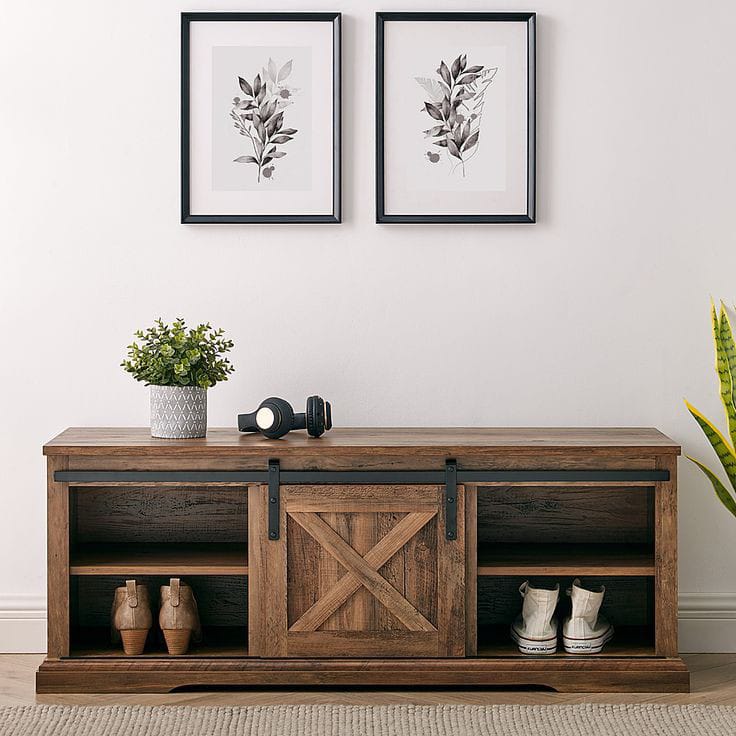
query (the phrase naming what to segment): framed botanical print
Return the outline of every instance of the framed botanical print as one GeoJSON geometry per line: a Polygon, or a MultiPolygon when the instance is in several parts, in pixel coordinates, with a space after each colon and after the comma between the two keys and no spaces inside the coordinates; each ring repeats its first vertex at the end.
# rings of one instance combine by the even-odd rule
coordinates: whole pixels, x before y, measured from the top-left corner
{"type": "Polygon", "coordinates": [[[194,12],[181,15],[181,223],[337,223],[341,221],[341,17],[340,13],[286,13],[194,12]]]}
{"type": "Polygon", "coordinates": [[[535,222],[535,13],[440,12],[436,13],[385,12],[377,14],[376,41],[377,46],[376,221],[380,223],[526,223],[535,222]]]}

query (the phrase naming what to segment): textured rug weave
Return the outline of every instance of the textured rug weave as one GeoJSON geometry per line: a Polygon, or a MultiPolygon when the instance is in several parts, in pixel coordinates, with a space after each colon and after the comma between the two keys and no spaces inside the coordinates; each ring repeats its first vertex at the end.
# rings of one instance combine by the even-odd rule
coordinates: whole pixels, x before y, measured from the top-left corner
{"type": "Polygon", "coordinates": [[[736,733],[736,708],[719,706],[609,705],[588,704],[564,706],[392,706],[369,707],[347,706],[177,707],[108,706],[102,707],[54,706],[0,706],[0,735],[5,736],[276,736],[626,736],[731,736],[736,733]]]}

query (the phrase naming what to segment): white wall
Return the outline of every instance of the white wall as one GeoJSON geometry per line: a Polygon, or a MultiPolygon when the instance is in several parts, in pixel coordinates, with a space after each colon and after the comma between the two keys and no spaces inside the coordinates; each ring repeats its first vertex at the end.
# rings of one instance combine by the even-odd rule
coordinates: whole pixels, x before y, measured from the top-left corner
{"type": "MultiPolygon", "coordinates": [[[[273,392],[298,402],[311,391],[331,398],[339,425],[646,425],[659,427],[697,455],[712,458],[681,402],[686,395],[708,414],[720,417],[708,323],[709,294],[733,300],[736,259],[733,230],[736,106],[732,92],[736,61],[731,45],[736,3],[718,0],[701,10],[683,0],[506,1],[496,9],[478,0],[387,0],[381,3],[293,0],[281,10],[341,10],[344,15],[344,224],[337,226],[183,226],[179,224],[179,11],[266,9],[257,3],[204,0],[189,6],[172,1],[27,0],[3,5],[0,27],[0,293],[2,420],[0,427],[0,612],[21,630],[24,618],[40,615],[45,590],[44,471],[41,443],[68,425],[145,425],[148,393],[117,367],[133,330],[159,316],[210,320],[225,327],[237,342],[235,377],[210,393],[210,425],[233,425],[235,414],[273,392]],[[378,226],[374,224],[374,10],[508,9],[538,11],[538,224],[525,226],[378,226]]],[[[736,649],[735,632],[723,618],[736,617],[736,525],[689,463],[681,461],[681,588],[683,595],[684,649],[736,649]]]]}

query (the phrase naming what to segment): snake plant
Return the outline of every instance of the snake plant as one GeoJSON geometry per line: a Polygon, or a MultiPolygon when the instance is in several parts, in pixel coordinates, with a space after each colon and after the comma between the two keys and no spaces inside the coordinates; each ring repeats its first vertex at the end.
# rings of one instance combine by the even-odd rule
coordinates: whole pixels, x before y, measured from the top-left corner
{"type": "Polygon", "coordinates": [[[712,319],[715,347],[716,369],[719,379],[721,400],[724,406],[728,428],[728,440],[713,423],[686,400],[687,408],[700,426],[716,453],[726,474],[731,488],[729,490],[716,474],[699,460],[688,456],[702,471],[710,481],[718,498],[730,513],[736,516],[736,348],[731,326],[725,308],[721,302],[720,314],[712,304],[712,319]]]}

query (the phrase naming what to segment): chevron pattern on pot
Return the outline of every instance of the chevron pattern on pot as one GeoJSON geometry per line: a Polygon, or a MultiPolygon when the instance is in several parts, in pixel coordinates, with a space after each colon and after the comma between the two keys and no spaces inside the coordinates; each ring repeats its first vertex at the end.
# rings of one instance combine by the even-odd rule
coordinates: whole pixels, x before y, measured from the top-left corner
{"type": "Polygon", "coordinates": [[[181,439],[202,437],[206,436],[207,418],[207,390],[196,386],[161,386],[151,385],[150,408],[151,435],[158,438],[181,439]]]}

